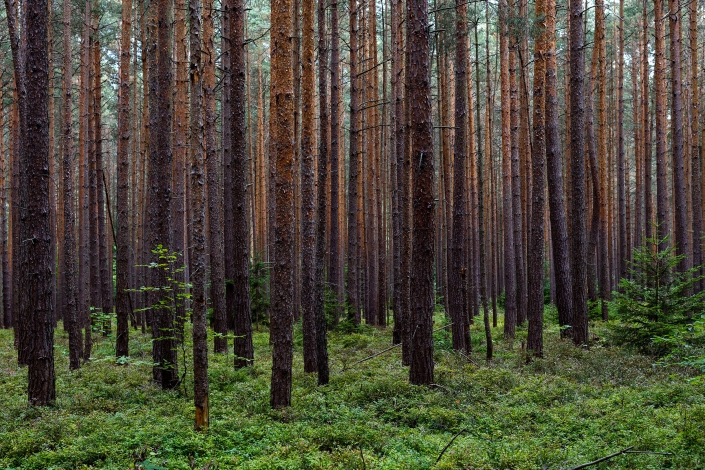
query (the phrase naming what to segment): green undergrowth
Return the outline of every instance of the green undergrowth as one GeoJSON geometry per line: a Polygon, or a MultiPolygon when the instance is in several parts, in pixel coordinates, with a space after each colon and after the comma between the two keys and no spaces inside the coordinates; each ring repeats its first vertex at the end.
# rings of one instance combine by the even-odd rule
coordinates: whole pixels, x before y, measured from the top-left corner
{"type": "MultiPolygon", "coordinates": [[[[126,365],[116,365],[111,353],[111,339],[99,338],[92,361],[73,373],[68,370],[68,337],[59,324],[56,336],[57,402],[54,408],[32,408],[26,404],[26,370],[17,368],[11,331],[0,330],[0,468],[53,469],[91,468],[126,469],[141,461],[142,468],[199,469],[212,461],[220,468],[267,469],[566,469],[632,446],[637,450],[671,454],[624,454],[592,468],[705,468],[705,392],[702,385],[691,380],[691,370],[653,366],[654,360],[608,344],[605,325],[592,325],[595,337],[590,350],[577,349],[560,337],[558,328],[547,313],[546,358],[527,364],[522,348],[525,329],[520,329],[513,343],[502,341],[502,325],[494,330],[496,358],[488,365],[484,359],[483,331],[479,322],[473,325],[473,353],[469,358],[452,351],[449,330],[435,331],[435,385],[423,388],[408,384],[408,368],[400,366],[400,348],[359,364],[354,363],[391,345],[391,327],[385,330],[363,327],[352,333],[330,333],[331,382],[327,387],[316,387],[316,376],[303,374],[301,325],[295,331],[293,406],[280,412],[269,409],[270,348],[266,331],[255,332],[256,362],[247,370],[233,371],[233,355],[209,355],[211,425],[209,433],[194,433],[190,371],[181,391],[165,392],[151,385],[150,339],[131,330],[131,356],[126,365]]],[[[435,327],[442,326],[446,320],[438,313],[435,327]]],[[[187,334],[186,352],[191,347],[187,334]]]]}

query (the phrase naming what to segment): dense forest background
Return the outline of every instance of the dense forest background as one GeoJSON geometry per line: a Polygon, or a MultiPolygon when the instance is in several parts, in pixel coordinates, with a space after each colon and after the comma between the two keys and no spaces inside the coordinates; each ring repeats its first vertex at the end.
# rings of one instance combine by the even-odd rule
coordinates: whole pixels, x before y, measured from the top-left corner
{"type": "MultiPolygon", "coordinates": [[[[329,383],[347,389],[368,378],[335,378],[381,359],[391,377],[408,375],[409,389],[380,391],[379,397],[435,393],[465,393],[464,376],[516,369],[604,386],[624,383],[648,363],[677,368],[683,377],[673,386],[694,391],[687,410],[693,418],[676,431],[683,441],[661,448],[654,442],[610,456],[648,459],[675,458],[676,466],[700,463],[688,425],[702,421],[702,376],[705,371],[702,144],[705,139],[703,17],[699,1],[536,1],[320,0],[155,0],[6,0],[0,12],[0,248],[1,328],[5,386],[27,390],[22,403],[60,408],[69,395],[94,386],[80,381],[64,387],[83,368],[110,375],[113,366],[132,383],[139,377],[166,395],[193,401],[196,431],[207,431],[211,423],[211,388],[239,387],[241,381],[264,388],[261,360],[269,371],[269,412],[278,420],[302,412],[292,395],[304,401],[329,383]],[[632,363],[611,380],[591,369],[572,378],[567,358],[581,357],[580,365],[608,366],[610,353],[632,363]],[[27,366],[26,383],[15,380],[17,366],[27,366]]],[[[433,465],[471,424],[456,416],[436,438],[452,438],[433,465]]],[[[485,449],[484,465],[532,467],[537,460],[505,461],[485,449]]],[[[358,448],[364,466],[368,440],[328,445],[328,449],[358,448]]],[[[560,458],[560,466],[595,453],[572,451],[560,458]]],[[[660,370],[645,379],[650,389],[666,379],[660,370]]],[[[14,462],[32,453],[0,447],[14,462]]],[[[258,401],[257,410],[232,409],[234,413],[264,414],[258,401]]],[[[435,451],[419,451],[422,467],[435,451]]],[[[497,401],[503,392],[488,384],[497,401]]]]}

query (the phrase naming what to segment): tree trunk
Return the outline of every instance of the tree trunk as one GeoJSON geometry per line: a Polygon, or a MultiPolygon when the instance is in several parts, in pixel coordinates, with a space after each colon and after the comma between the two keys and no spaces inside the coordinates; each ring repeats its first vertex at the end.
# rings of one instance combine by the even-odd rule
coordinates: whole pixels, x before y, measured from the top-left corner
{"type": "Polygon", "coordinates": [[[324,307],[324,276],[325,262],[327,193],[326,189],[328,173],[328,145],[329,129],[327,77],[328,71],[328,53],[326,39],[326,3],[319,0],[317,9],[318,31],[319,95],[319,125],[317,182],[318,190],[317,197],[316,248],[315,257],[316,261],[315,270],[315,295],[314,312],[316,336],[316,356],[318,375],[318,385],[326,385],[329,380],[329,372],[326,329],[327,325],[324,307]]]}
{"type": "MultiPolygon", "coordinates": [[[[151,39],[151,47],[155,47],[154,60],[150,68],[150,96],[150,142],[148,210],[149,226],[148,248],[155,251],[159,246],[170,251],[170,216],[172,149],[170,136],[171,132],[172,114],[170,94],[172,84],[171,61],[171,35],[170,4],[169,0],[159,0],[156,6],[156,29],[151,39]]],[[[164,389],[174,388],[178,383],[178,375],[176,359],[176,342],[174,338],[174,314],[172,308],[156,308],[152,312],[153,358],[155,365],[153,369],[153,381],[164,389]]],[[[152,286],[161,287],[168,285],[167,272],[163,269],[152,269],[152,286]]],[[[166,300],[155,294],[151,304],[166,300]]],[[[153,253],[150,259],[154,262],[160,262],[158,255],[153,253]]]]}
{"type": "MultiPolygon", "coordinates": [[[[700,102],[698,74],[698,43],[697,39],[698,29],[698,20],[697,3],[690,3],[689,8],[689,22],[691,61],[691,117],[691,175],[693,226],[693,267],[698,268],[695,275],[702,275],[702,268],[698,267],[703,264],[702,253],[703,221],[702,206],[702,160],[699,130],[699,108],[700,102]]],[[[696,291],[700,292],[703,288],[703,281],[699,280],[696,284],[696,291]]]]}
{"type": "Polygon", "coordinates": [[[233,304],[235,369],[251,365],[254,356],[252,341],[252,327],[250,306],[249,259],[249,223],[247,197],[247,184],[248,162],[246,148],[245,92],[245,21],[246,13],[244,0],[234,0],[231,10],[231,66],[232,76],[231,81],[232,145],[231,159],[232,191],[233,233],[234,237],[232,251],[234,266],[233,289],[234,300],[233,304]]]}
{"type": "Polygon", "coordinates": [[[413,328],[410,376],[410,382],[416,385],[433,383],[433,340],[432,329],[434,306],[433,269],[435,222],[433,136],[431,108],[431,85],[430,80],[428,4],[427,0],[409,0],[407,6],[407,38],[408,70],[414,70],[409,80],[408,97],[412,146],[411,150],[413,174],[413,225],[411,290],[414,294],[411,305],[411,324],[413,328]]]}
{"type": "MultiPolygon", "coordinates": [[[[130,255],[129,208],[129,181],[130,109],[130,46],[132,19],[132,0],[123,0],[120,59],[120,78],[118,114],[118,154],[117,175],[118,181],[116,205],[118,209],[117,216],[117,254],[116,277],[117,284],[116,299],[117,332],[116,341],[116,354],[118,358],[129,355],[129,333],[128,316],[130,312],[130,304],[127,289],[129,285],[130,255]]],[[[65,213],[65,224],[73,226],[72,213],[65,213]]],[[[72,173],[67,174],[65,169],[64,185],[71,184],[68,178],[73,178],[72,173]]],[[[67,192],[64,201],[72,201],[71,194],[67,192]]],[[[64,256],[73,256],[71,252],[66,252],[64,256]]],[[[70,120],[70,109],[66,113],[70,120]]],[[[67,128],[67,136],[71,128],[67,128]]],[[[67,313],[69,307],[67,303],[67,313]]]]}
{"type": "Polygon", "coordinates": [[[657,214],[659,251],[664,249],[671,243],[664,238],[670,235],[667,171],[667,116],[665,38],[664,23],[663,0],[654,0],[655,34],[655,62],[654,77],[655,99],[656,156],[657,178],[657,214]]]}
{"type": "Polygon", "coordinates": [[[357,0],[350,0],[350,133],[349,171],[348,194],[348,261],[347,284],[348,298],[353,312],[349,315],[355,324],[360,324],[361,319],[360,304],[360,245],[358,221],[358,198],[359,170],[358,165],[359,153],[358,146],[359,142],[358,117],[359,97],[358,56],[357,0]]]}
{"type": "MultiPolygon", "coordinates": [[[[337,302],[342,305],[343,299],[343,290],[341,284],[342,275],[339,271],[340,261],[340,251],[341,245],[340,241],[339,208],[339,163],[340,131],[340,78],[339,34],[338,19],[338,4],[336,0],[331,3],[331,78],[330,117],[331,121],[330,132],[330,217],[331,225],[329,229],[329,254],[328,281],[336,295],[337,302]]],[[[334,321],[336,325],[341,313],[340,308],[337,308],[334,321]]]]}
{"type": "Polygon", "coordinates": [[[273,341],[271,394],[270,401],[272,408],[288,407],[291,403],[293,345],[292,336],[294,287],[293,283],[294,217],[293,191],[294,187],[294,134],[293,110],[294,104],[292,59],[292,26],[293,4],[292,0],[284,0],[271,4],[271,27],[272,46],[271,69],[271,152],[276,164],[275,191],[275,213],[276,219],[271,298],[271,321],[270,332],[273,341]]]}
{"type": "Polygon", "coordinates": [[[583,131],[585,122],[584,111],[584,44],[583,19],[583,8],[581,0],[570,0],[569,4],[570,24],[570,43],[569,56],[571,73],[569,82],[570,86],[571,140],[570,144],[571,164],[572,201],[571,216],[571,261],[574,318],[573,333],[573,340],[576,345],[583,345],[588,343],[588,317],[586,291],[586,260],[587,256],[586,229],[584,135],[583,131]]]}
{"type": "Polygon", "coordinates": [[[28,398],[31,405],[45,406],[53,404],[56,399],[53,344],[54,324],[52,300],[54,284],[49,203],[50,176],[47,172],[49,151],[48,97],[49,93],[48,73],[47,16],[47,3],[42,0],[32,0],[27,3],[26,18],[27,52],[24,77],[26,95],[20,98],[26,100],[26,132],[33,137],[27,139],[22,150],[23,157],[20,162],[20,234],[20,240],[32,240],[32,243],[20,243],[20,284],[22,291],[20,298],[20,321],[26,322],[24,329],[29,350],[28,363],[28,398]]]}
{"type": "Polygon", "coordinates": [[[467,107],[467,7],[464,0],[456,0],[456,39],[455,76],[455,130],[453,172],[453,202],[452,233],[450,251],[449,297],[448,302],[450,316],[453,323],[452,330],[453,348],[457,350],[465,350],[467,346],[465,342],[468,321],[466,280],[467,272],[467,257],[464,249],[466,220],[465,194],[466,171],[466,138],[468,114],[467,107]]]}
{"type": "Polygon", "coordinates": [[[203,93],[203,67],[201,57],[201,21],[200,0],[189,0],[189,21],[190,62],[189,73],[191,89],[190,116],[190,142],[191,164],[190,170],[191,234],[190,244],[193,253],[191,278],[192,286],[194,381],[195,430],[207,430],[209,425],[209,411],[208,396],[209,392],[208,375],[208,355],[206,315],[207,305],[205,293],[206,281],[205,199],[204,182],[204,157],[205,151],[203,113],[202,115],[203,93]]]}

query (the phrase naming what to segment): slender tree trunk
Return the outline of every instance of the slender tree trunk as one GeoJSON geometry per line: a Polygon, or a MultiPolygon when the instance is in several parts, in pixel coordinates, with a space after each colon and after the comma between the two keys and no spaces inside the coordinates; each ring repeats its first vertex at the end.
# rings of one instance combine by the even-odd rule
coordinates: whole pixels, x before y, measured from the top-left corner
{"type": "Polygon", "coordinates": [[[671,65],[671,125],[672,147],[673,189],[674,206],[675,204],[674,219],[675,244],[678,254],[685,255],[677,267],[680,272],[685,272],[690,266],[691,255],[688,244],[689,235],[687,211],[685,167],[683,121],[681,42],[681,22],[680,3],[676,0],[669,0],[670,61],[671,65]]]}
{"type": "MultiPolygon", "coordinates": [[[[118,209],[117,216],[117,254],[116,277],[117,284],[116,301],[117,330],[116,343],[116,357],[129,356],[129,333],[128,316],[130,312],[130,304],[127,289],[129,285],[130,255],[129,211],[129,179],[130,111],[130,46],[132,19],[132,0],[123,0],[120,60],[120,80],[118,114],[118,181],[116,205],[118,209]]],[[[72,175],[72,169],[70,174],[65,174],[65,186],[72,175]]],[[[73,225],[67,213],[65,223],[73,225]]],[[[66,193],[65,200],[72,201],[70,193],[66,193]]],[[[65,253],[66,256],[73,256],[73,253],[65,253]]]]}
{"type": "Polygon", "coordinates": [[[654,75],[655,97],[656,156],[657,178],[657,215],[659,247],[660,252],[671,243],[663,239],[670,234],[668,193],[667,170],[667,117],[665,36],[663,0],[654,0],[655,34],[655,64],[654,75]]]}
{"type": "Polygon", "coordinates": [[[45,406],[53,404],[56,399],[53,344],[54,324],[52,300],[54,285],[50,219],[50,175],[44,170],[48,167],[49,147],[48,100],[49,90],[48,76],[47,13],[47,3],[42,0],[32,0],[27,3],[26,18],[27,53],[25,66],[26,94],[20,98],[26,101],[26,131],[32,130],[32,139],[27,139],[22,150],[23,157],[20,162],[20,235],[20,240],[32,240],[32,243],[22,243],[19,248],[20,254],[20,285],[23,293],[20,297],[20,321],[26,322],[25,330],[29,349],[28,364],[28,398],[31,405],[45,406]]]}
{"type": "Polygon", "coordinates": [[[247,182],[248,164],[246,148],[245,83],[245,22],[246,14],[244,0],[234,0],[231,11],[231,64],[232,76],[231,80],[232,146],[232,160],[230,165],[232,177],[233,245],[232,250],[234,265],[233,290],[234,298],[233,307],[235,337],[234,342],[235,367],[240,368],[251,364],[254,357],[250,305],[249,261],[249,223],[247,197],[247,182]]]}
{"type": "Polygon", "coordinates": [[[351,318],[355,324],[360,324],[361,319],[360,304],[360,252],[358,218],[358,201],[359,197],[358,190],[359,179],[358,154],[359,132],[358,128],[359,86],[359,80],[357,67],[358,63],[358,51],[357,0],[350,0],[350,133],[349,171],[348,194],[348,260],[347,283],[348,298],[352,309],[351,318]]]}
{"type": "Polygon", "coordinates": [[[586,260],[587,256],[586,229],[584,135],[581,131],[585,125],[584,94],[584,33],[582,28],[583,22],[583,9],[581,0],[570,0],[569,4],[570,24],[570,45],[569,56],[571,73],[569,82],[570,86],[571,140],[570,144],[571,164],[572,203],[571,214],[571,245],[573,305],[574,322],[573,327],[573,340],[576,345],[583,345],[588,343],[588,319],[586,289],[586,260]]]}
{"type": "MultiPolygon", "coordinates": [[[[652,188],[652,155],[653,151],[651,138],[652,136],[650,120],[649,102],[650,98],[649,83],[649,49],[648,42],[649,38],[648,27],[648,17],[647,2],[644,2],[643,11],[643,39],[642,41],[643,53],[641,61],[642,65],[642,105],[641,110],[643,122],[643,145],[644,143],[643,166],[644,229],[643,231],[644,239],[649,239],[652,237],[653,211],[652,188]]],[[[641,246],[643,239],[638,239],[638,246],[641,246]]]]}
{"type": "Polygon", "coordinates": [[[292,0],[284,0],[271,4],[272,44],[271,71],[271,95],[272,99],[271,124],[271,155],[275,158],[276,168],[275,191],[275,210],[276,218],[274,256],[275,261],[272,276],[272,301],[270,334],[273,340],[273,353],[272,376],[270,403],[273,409],[291,405],[293,345],[292,339],[294,287],[293,283],[294,215],[294,202],[292,197],[294,186],[294,141],[293,134],[294,126],[293,117],[294,113],[293,72],[291,65],[292,51],[292,0]]]}
{"type": "Polygon", "coordinates": [[[570,266],[570,254],[566,215],[566,209],[564,201],[563,174],[561,153],[557,90],[557,75],[555,33],[555,17],[556,5],[554,0],[547,0],[546,32],[548,39],[546,58],[545,108],[546,130],[546,157],[548,192],[549,196],[552,254],[556,296],[556,303],[562,336],[571,336],[570,328],[573,324],[572,277],[570,266]]]}
{"type": "Polygon", "coordinates": [[[318,29],[319,97],[319,125],[317,183],[318,188],[317,199],[315,286],[314,313],[316,337],[316,356],[318,375],[318,385],[327,385],[329,378],[329,372],[326,329],[327,325],[324,307],[324,280],[325,258],[327,193],[326,189],[328,174],[328,145],[329,129],[327,77],[328,55],[326,36],[326,3],[319,0],[317,10],[318,29]]]}
{"type": "Polygon", "coordinates": [[[544,199],[545,189],[546,117],[545,110],[546,88],[546,65],[551,39],[551,32],[546,23],[554,20],[555,12],[550,12],[546,0],[537,0],[535,6],[536,18],[544,18],[544,25],[536,39],[534,48],[533,120],[532,189],[531,227],[528,257],[528,271],[532,273],[528,278],[528,304],[527,308],[528,326],[527,349],[530,355],[537,357],[543,357],[543,319],[544,297],[543,289],[544,273],[544,199]]]}
{"type": "Polygon", "coordinates": [[[206,164],[208,195],[208,214],[210,273],[210,295],[213,311],[214,353],[227,353],[227,320],[225,294],[225,272],[224,268],[223,223],[224,208],[223,203],[222,175],[223,167],[216,145],[216,101],[215,50],[213,41],[214,25],[212,0],[203,0],[203,38],[202,42],[203,52],[201,59],[203,63],[203,95],[205,146],[205,160],[206,164]]]}
{"type": "MultiPolygon", "coordinates": [[[[697,9],[698,5],[696,2],[689,4],[689,20],[691,67],[691,117],[691,175],[693,226],[693,267],[699,267],[703,264],[702,253],[703,222],[702,199],[702,152],[699,137],[699,121],[700,115],[699,111],[700,101],[698,75],[698,13],[697,9]]],[[[702,279],[696,285],[696,291],[699,292],[704,288],[702,279]]],[[[702,268],[698,268],[695,275],[702,275],[702,268]]]]}
{"type": "Polygon", "coordinates": [[[500,6],[501,26],[500,45],[501,89],[502,151],[503,209],[504,261],[505,312],[504,325],[504,336],[508,339],[514,339],[517,319],[516,306],[516,286],[515,263],[516,250],[514,244],[514,240],[511,162],[511,137],[510,98],[509,23],[511,14],[507,0],[502,0],[500,6]]]}
{"type": "Polygon", "coordinates": [[[411,305],[412,344],[410,376],[410,382],[416,385],[433,383],[433,342],[432,329],[434,305],[433,270],[435,222],[433,138],[431,107],[431,92],[429,50],[430,35],[428,17],[428,0],[409,0],[407,4],[407,38],[408,70],[414,70],[409,80],[408,97],[412,145],[411,152],[413,175],[413,225],[411,290],[414,294],[411,305]]]}
{"type": "Polygon", "coordinates": [[[449,313],[453,323],[452,330],[453,349],[462,350],[466,349],[465,338],[468,327],[467,296],[467,256],[465,252],[466,209],[465,205],[466,159],[466,138],[468,114],[467,107],[467,7],[464,0],[456,0],[456,39],[455,76],[455,129],[453,172],[453,203],[452,232],[450,252],[449,301],[449,313]]]}
{"type": "Polygon", "coordinates": [[[204,157],[205,151],[203,115],[202,111],[203,97],[203,67],[201,57],[201,11],[200,0],[189,0],[189,10],[190,74],[191,95],[190,108],[190,142],[191,164],[190,172],[191,234],[190,244],[193,252],[191,279],[192,285],[194,380],[195,430],[207,430],[209,425],[209,403],[207,326],[206,319],[207,304],[205,295],[206,273],[205,207],[204,174],[204,157]]]}
{"type": "Polygon", "coordinates": [[[302,7],[302,94],[301,177],[302,226],[301,246],[302,250],[302,290],[301,301],[303,322],[304,346],[304,370],[309,373],[317,371],[315,305],[315,276],[316,264],[319,260],[315,258],[316,237],[315,228],[314,146],[315,138],[314,116],[315,110],[314,25],[315,0],[303,0],[302,7]]]}
{"type": "MultiPolygon", "coordinates": [[[[171,134],[172,112],[170,95],[172,83],[170,46],[171,40],[170,1],[166,0],[159,0],[156,6],[156,17],[157,23],[151,46],[156,48],[153,53],[154,59],[149,71],[154,72],[150,92],[150,142],[148,210],[149,228],[148,247],[153,250],[160,246],[170,251],[170,216],[172,148],[171,139],[167,137],[171,134]]],[[[157,308],[152,312],[153,358],[155,365],[153,369],[153,380],[164,389],[174,388],[178,382],[178,375],[176,359],[176,343],[174,337],[174,315],[171,308],[157,308]]],[[[162,269],[153,269],[152,274],[152,285],[159,287],[168,285],[167,272],[162,269]]],[[[158,255],[154,254],[150,257],[153,262],[160,262],[158,255]]],[[[166,300],[155,296],[152,303],[166,300]]]]}
{"type": "MultiPolygon", "coordinates": [[[[624,128],[623,122],[624,118],[624,95],[623,95],[624,83],[624,0],[620,0],[619,4],[618,35],[618,43],[619,53],[618,57],[617,90],[617,114],[616,118],[617,146],[617,185],[618,213],[619,221],[618,225],[619,249],[619,263],[618,280],[627,276],[627,261],[629,257],[627,242],[629,231],[626,214],[627,210],[626,202],[625,189],[626,182],[624,128]]],[[[638,122],[635,118],[634,123],[638,122]]]]}
{"type": "MultiPolygon", "coordinates": [[[[333,0],[331,4],[331,78],[330,117],[331,121],[330,134],[330,204],[329,253],[328,281],[336,295],[337,302],[342,305],[343,299],[343,291],[341,283],[342,276],[339,270],[340,262],[340,251],[341,245],[340,241],[339,208],[339,177],[340,117],[339,107],[340,93],[340,61],[339,44],[338,5],[337,0],[333,0]]],[[[340,308],[337,308],[334,323],[337,323],[340,316],[340,308]]]]}

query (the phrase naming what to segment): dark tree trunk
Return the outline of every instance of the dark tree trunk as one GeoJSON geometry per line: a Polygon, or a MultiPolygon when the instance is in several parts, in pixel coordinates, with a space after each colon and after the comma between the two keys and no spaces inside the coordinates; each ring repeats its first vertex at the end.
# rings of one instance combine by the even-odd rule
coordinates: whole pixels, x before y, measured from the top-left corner
{"type": "MultiPolygon", "coordinates": [[[[129,293],[125,290],[129,287],[130,256],[129,207],[129,174],[130,114],[130,42],[132,19],[132,0],[125,0],[123,3],[120,60],[120,80],[118,113],[118,152],[117,177],[118,181],[116,205],[117,209],[117,254],[116,277],[117,284],[116,301],[117,330],[116,343],[116,357],[129,356],[129,331],[128,318],[130,311],[129,293]]],[[[65,222],[68,226],[69,220],[67,214],[65,222]]],[[[67,192],[66,201],[71,201],[67,192]]],[[[73,255],[66,252],[66,256],[73,255]]],[[[70,174],[64,177],[69,178],[70,174]]]]}
{"type": "MultiPolygon", "coordinates": [[[[151,38],[155,63],[151,64],[150,85],[150,143],[148,208],[149,226],[148,248],[155,251],[161,245],[165,250],[170,250],[170,216],[172,147],[170,138],[172,117],[171,98],[172,75],[171,70],[171,35],[170,0],[159,0],[156,6],[157,27],[155,31],[156,35],[151,38]]],[[[152,311],[153,357],[155,365],[153,369],[153,380],[164,389],[174,388],[178,382],[178,375],[176,359],[176,342],[174,338],[174,317],[172,305],[168,304],[168,308],[156,308],[152,311]]],[[[159,288],[168,284],[167,273],[164,269],[152,269],[152,285],[159,288]]],[[[168,301],[162,297],[156,295],[149,302],[153,304],[168,301]]],[[[153,253],[150,258],[152,262],[160,262],[158,255],[153,253]]]]}
{"type": "Polygon", "coordinates": [[[201,15],[200,0],[189,0],[190,22],[189,34],[190,48],[190,77],[191,91],[190,114],[190,141],[191,163],[190,173],[191,231],[190,245],[193,253],[191,279],[193,287],[192,296],[192,305],[194,372],[195,430],[207,430],[209,425],[209,411],[208,396],[209,392],[208,375],[208,352],[206,315],[207,305],[205,293],[206,277],[205,201],[204,180],[204,129],[202,109],[203,97],[203,68],[201,58],[201,15]]]}
{"type": "Polygon", "coordinates": [[[293,46],[291,39],[293,20],[292,0],[284,0],[272,4],[271,17],[272,56],[271,65],[271,153],[276,165],[275,188],[275,210],[276,220],[274,250],[275,261],[272,273],[271,308],[271,324],[270,329],[273,345],[271,393],[270,402],[273,409],[289,406],[291,401],[293,346],[292,336],[294,287],[293,283],[294,227],[294,112],[293,71],[291,65],[293,46]]]}
{"type": "Polygon", "coordinates": [[[210,295],[213,312],[214,348],[215,353],[227,353],[227,321],[225,291],[225,270],[224,266],[223,221],[224,212],[223,195],[223,177],[221,173],[223,169],[222,161],[216,147],[216,101],[215,50],[213,41],[214,25],[212,0],[205,0],[203,4],[203,49],[204,53],[203,74],[205,145],[205,158],[207,170],[207,183],[210,272],[210,295]]]}
{"type": "Polygon", "coordinates": [[[20,243],[20,283],[22,294],[20,298],[20,321],[25,322],[26,339],[29,351],[28,362],[28,398],[31,405],[45,406],[53,404],[56,399],[53,342],[54,324],[52,300],[54,286],[49,203],[50,176],[47,172],[49,151],[48,97],[49,93],[48,73],[47,14],[47,2],[42,0],[30,0],[26,6],[26,18],[27,52],[25,68],[26,95],[21,97],[26,100],[26,135],[33,137],[27,139],[22,150],[23,157],[20,162],[20,240],[32,240],[32,243],[20,243]]]}
{"type": "Polygon", "coordinates": [[[664,238],[670,234],[667,171],[667,117],[665,35],[663,4],[663,0],[654,0],[655,34],[655,67],[654,72],[655,118],[657,185],[657,221],[658,227],[657,231],[659,243],[659,252],[672,243],[664,238]]]}
{"type": "Polygon", "coordinates": [[[350,0],[350,119],[350,140],[348,198],[348,258],[347,289],[350,306],[353,310],[350,316],[356,325],[361,323],[360,301],[360,240],[358,222],[358,212],[359,156],[358,152],[359,136],[358,124],[359,120],[358,110],[360,93],[358,72],[357,68],[358,62],[358,51],[357,0],[350,0]]]}
{"type": "Polygon", "coordinates": [[[557,95],[557,74],[555,36],[555,0],[548,0],[547,10],[548,14],[546,25],[549,40],[546,59],[545,107],[546,123],[546,154],[547,178],[550,210],[551,242],[553,253],[553,266],[555,282],[556,304],[562,336],[569,336],[571,332],[570,328],[573,324],[572,285],[572,276],[570,268],[570,254],[566,215],[566,209],[564,201],[563,174],[559,128],[558,100],[557,95]]]}
{"type": "Polygon", "coordinates": [[[413,226],[411,290],[414,294],[411,311],[411,324],[413,329],[411,358],[410,379],[411,384],[433,384],[433,342],[432,329],[434,305],[433,263],[434,259],[435,210],[434,191],[433,129],[431,107],[431,85],[430,80],[428,4],[427,0],[409,0],[407,4],[407,20],[408,70],[414,70],[409,79],[408,98],[412,145],[413,191],[413,226]]]}
{"type": "MultiPolygon", "coordinates": [[[[693,267],[700,267],[703,261],[702,256],[703,221],[702,208],[702,160],[699,130],[699,101],[700,94],[698,78],[698,53],[691,53],[691,154],[692,202],[693,224],[693,267]]],[[[698,19],[697,4],[692,2],[689,6],[690,51],[698,51],[698,19]]],[[[700,292],[703,288],[703,283],[701,279],[696,285],[696,291],[700,292]]],[[[702,268],[698,268],[695,275],[702,275],[702,268]]]]}
{"type": "Polygon", "coordinates": [[[618,211],[619,265],[618,278],[623,278],[627,276],[627,261],[629,257],[627,246],[627,240],[629,232],[626,214],[627,210],[625,189],[626,181],[625,162],[624,121],[624,98],[623,94],[624,82],[624,0],[620,0],[619,5],[618,36],[618,48],[619,46],[617,81],[617,114],[616,118],[617,146],[617,195],[618,211]]]}
{"type": "Polygon", "coordinates": [[[586,260],[587,256],[586,229],[584,135],[583,131],[585,122],[584,97],[584,51],[583,8],[581,0],[569,0],[570,28],[570,47],[569,51],[570,69],[570,125],[572,130],[570,143],[572,196],[571,221],[571,262],[574,319],[573,330],[573,340],[576,345],[583,345],[588,343],[588,319],[586,289],[586,260]]]}
{"type": "Polygon", "coordinates": [[[314,118],[315,108],[314,24],[315,0],[303,0],[302,7],[302,113],[301,156],[301,196],[302,224],[301,231],[302,291],[301,295],[302,321],[304,340],[304,371],[310,373],[317,371],[315,306],[316,288],[315,279],[316,263],[320,261],[315,258],[316,241],[315,218],[314,148],[315,136],[314,118]]]}
{"type": "Polygon", "coordinates": [[[329,126],[327,84],[327,77],[328,53],[326,39],[326,7],[325,2],[319,0],[317,9],[318,31],[319,95],[319,124],[317,181],[318,185],[317,201],[315,287],[314,312],[316,336],[316,356],[318,375],[318,385],[326,385],[329,380],[329,372],[326,329],[327,325],[324,307],[324,281],[325,261],[327,193],[326,189],[328,173],[328,146],[329,126]]]}
{"type": "Polygon", "coordinates": [[[456,0],[456,47],[455,70],[455,131],[453,169],[453,204],[452,231],[450,251],[449,297],[448,302],[450,316],[453,323],[452,330],[453,349],[464,350],[469,346],[464,343],[468,327],[467,296],[467,256],[465,252],[466,209],[465,205],[466,181],[466,137],[468,117],[467,102],[467,7],[464,0],[456,0]]]}
{"type": "MultiPolygon", "coordinates": [[[[689,235],[688,230],[685,174],[684,159],[683,106],[681,91],[682,82],[681,53],[681,22],[680,3],[675,0],[669,0],[670,59],[671,65],[671,124],[672,144],[673,194],[675,208],[674,215],[674,222],[675,242],[677,253],[684,256],[677,268],[684,273],[690,266],[691,255],[688,244],[689,235]]],[[[691,85],[696,87],[700,85],[696,82],[691,85]]],[[[697,50],[692,53],[697,56],[697,50]]]]}
{"type": "Polygon", "coordinates": [[[249,263],[249,223],[247,195],[247,177],[249,164],[246,151],[245,80],[246,69],[245,64],[245,4],[243,0],[234,0],[231,10],[231,79],[232,151],[231,169],[232,183],[233,241],[232,252],[234,268],[233,288],[234,345],[235,367],[240,368],[251,364],[254,357],[250,305],[249,263]]]}

